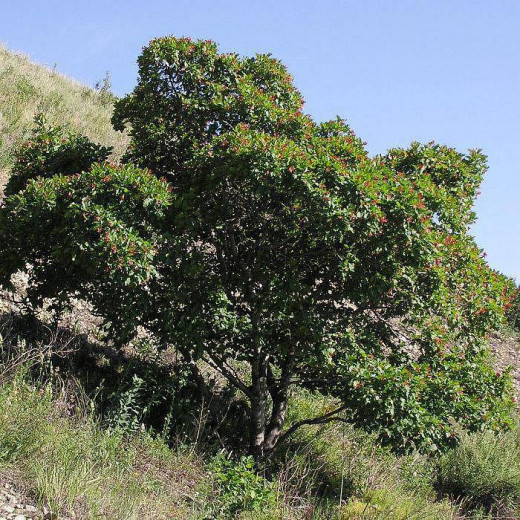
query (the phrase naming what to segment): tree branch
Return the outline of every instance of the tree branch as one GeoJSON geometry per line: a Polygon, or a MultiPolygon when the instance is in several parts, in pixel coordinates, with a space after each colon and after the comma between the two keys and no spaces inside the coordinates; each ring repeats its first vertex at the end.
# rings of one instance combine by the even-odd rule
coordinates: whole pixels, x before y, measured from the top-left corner
{"type": "Polygon", "coordinates": [[[226,367],[225,361],[221,359],[214,354],[208,354],[209,357],[202,358],[206,363],[219,372],[231,383],[240,390],[248,397],[251,398],[252,394],[251,389],[236,376],[230,368],[226,367]]]}
{"type": "Polygon", "coordinates": [[[293,434],[296,430],[305,425],[322,424],[326,424],[333,421],[339,421],[347,423],[349,422],[343,417],[336,417],[336,415],[347,408],[346,405],[344,405],[322,416],[316,417],[315,418],[302,420],[294,424],[285,432],[279,437],[278,443],[282,442],[288,437],[293,434]]]}

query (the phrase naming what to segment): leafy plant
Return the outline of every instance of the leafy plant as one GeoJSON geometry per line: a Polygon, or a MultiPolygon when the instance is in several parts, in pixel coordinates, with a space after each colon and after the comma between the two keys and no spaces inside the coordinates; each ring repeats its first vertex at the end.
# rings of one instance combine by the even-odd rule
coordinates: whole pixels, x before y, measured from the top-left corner
{"type": "Polygon", "coordinates": [[[485,157],[476,149],[465,154],[432,143],[391,150],[383,156],[370,159],[361,141],[341,118],[319,124],[303,113],[303,100],[283,65],[266,54],[249,58],[220,53],[213,42],[170,37],[152,40],[139,58],[139,80],[134,92],[116,103],[113,123],[120,130],[130,125],[131,144],[122,168],[100,163],[75,176],[58,175],[28,181],[26,189],[7,198],[0,214],[0,281],[7,286],[12,273],[31,264],[29,298],[40,304],[44,297],[65,301],[73,294],[91,302],[96,312],[110,322],[112,339],[125,342],[142,326],[163,346],[175,345],[197,381],[203,378],[196,362],[202,359],[245,396],[249,403],[250,450],[257,458],[269,455],[278,444],[303,425],[347,420],[379,432],[380,440],[399,450],[439,450],[457,441],[456,422],[467,429],[501,429],[509,425],[510,387],[508,374],[495,373],[486,362],[485,335],[500,324],[512,294],[506,278],[490,269],[467,230],[473,219],[472,204],[486,168],[485,157]],[[294,384],[335,397],[337,406],[316,417],[305,417],[284,430],[289,393],[294,384]]]}
{"type": "Polygon", "coordinates": [[[112,322],[112,336],[123,342],[129,337],[127,330],[134,331],[142,312],[142,305],[148,305],[145,296],[148,291],[147,281],[155,270],[152,260],[157,252],[155,245],[157,222],[164,217],[164,210],[170,203],[170,195],[166,185],[147,172],[128,166],[121,168],[108,164],[93,164],[90,171],[67,175],[56,175],[47,179],[39,177],[28,182],[26,189],[6,199],[0,219],[4,233],[0,239],[2,252],[1,275],[4,284],[8,284],[10,274],[25,267],[26,262],[31,263],[31,278],[33,282],[28,289],[28,297],[34,303],[42,302],[45,297],[51,297],[66,303],[72,293],[96,303],[96,310],[112,322]]]}
{"type": "Polygon", "coordinates": [[[112,429],[120,430],[124,432],[136,432],[140,428],[142,417],[146,414],[147,410],[152,403],[148,403],[143,407],[139,400],[144,380],[134,374],[130,388],[123,392],[119,392],[112,398],[117,399],[117,403],[110,412],[107,418],[108,425],[112,429]]]}
{"type": "Polygon", "coordinates": [[[255,472],[255,463],[252,457],[242,457],[235,461],[220,452],[213,460],[211,466],[211,472],[218,489],[218,508],[216,512],[217,518],[232,518],[242,512],[255,512],[259,514],[268,509],[274,508],[276,501],[276,494],[274,486],[255,472]]]}
{"type": "Polygon", "coordinates": [[[53,127],[48,124],[43,113],[39,113],[35,118],[35,125],[32,138],[21,145],[15,155],[15,161],[10,178],[5,190],[6,195],[14,194],[26,187],[28,181],[37,177],[50,177],[57,174],[70,175],[89,169],[93,163],[106,160],[110,154],[112,148],[102,146],[94,143],[84,136],[70,132],[66,132],[60,127],[53,127]]]}

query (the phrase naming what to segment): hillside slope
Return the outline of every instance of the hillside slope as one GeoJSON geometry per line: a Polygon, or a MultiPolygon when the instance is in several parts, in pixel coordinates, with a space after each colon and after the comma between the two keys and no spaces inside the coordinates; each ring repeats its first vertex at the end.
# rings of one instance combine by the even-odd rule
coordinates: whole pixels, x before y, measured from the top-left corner
{"type": "Polygon", "coordinates": [[[19,141],[29,134],[34,116],[38,112],[43,111],[50,122],[75,130],[102,144],[114,147],[114,157],[120,156],[126,145],[127,137],[123,134],[113,130],[110,123],[113,97],[108,93],[101,93],[89,87],[47,68],[32,62],[25,56],[10,51],[0,45],[0,187],[6,182],[13,149],[19,141]]]}

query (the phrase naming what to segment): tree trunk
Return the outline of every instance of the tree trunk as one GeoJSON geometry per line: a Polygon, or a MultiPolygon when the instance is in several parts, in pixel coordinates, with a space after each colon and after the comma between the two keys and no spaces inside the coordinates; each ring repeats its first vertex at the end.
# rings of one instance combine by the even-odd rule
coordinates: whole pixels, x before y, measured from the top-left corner
{"type": "Polygon", "coordinates": [[[251,452],[257,460],[263,457],[266,424],[268,397],[266,367],[265,359],[258,351],[254,357],[252,365],[251,408],[251,452]]]}
{"type": "Polygon", "coordinates": [[[253,386],[255,386],[255,374],[259,374],[257,387],[258,391],[258,399],[252,400],[252,405],[254,432],[252,439],[252,451],[256,456],[261,458],[270,454],[275,448],[281,435],[286,415],[288,402],[288,391],[294,367],[294,353],[291,351],[285,360],[280,379],[276,379],[266,358],[261,358],[261,362],[258,366],[255,362],[252,369],[253,379],[253,386]],[[272,406],[269,421],[267,417],[268,400],[271,396],[272,406]]]}
{"type": "Polygon", "coordinates": [[[266,455],[272,452],[276,446],[282,430],[285,419],[287,408],[287,392],[283,392],[273,402],[273,407],[269,424],[265,436],[263,453],[266,455]]]}
{"type": "Polygon", "coordinates": [[[267,379],[269,392],[272,399],[272,409],[271,416],[267,430],[265,440],[265,452],[269,453],[273,451],[279,440],[286,416],[288,401],[288,392],[295,362],[294,355],[294,349],[291,349],[285,359],[282,369],[279,381],[277,381],[269,366],[267,373],[268,377],[267,379]]]}

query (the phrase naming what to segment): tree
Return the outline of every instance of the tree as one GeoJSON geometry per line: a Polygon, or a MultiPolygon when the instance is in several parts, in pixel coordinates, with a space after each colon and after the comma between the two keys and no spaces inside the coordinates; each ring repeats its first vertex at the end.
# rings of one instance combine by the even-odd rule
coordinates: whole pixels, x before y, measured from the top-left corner
{"type": "Polygon", "coordinates": [[[391,150],[385,156],[369,158],[363,144],[342,119],[318,124],[302,112],[303,100],[282,64],[265,54],[246,59],[234,54],[219,54],[214,42],[169,37],[153,40],[139,58],[139,80],[134,92],[117,102],[112,122],[119,130],[129,125],[132,142],[124,160],[135,166],[96,165],[75,177],[58,176],[30,181],[24,191],[7,199],[0,215],[0,276],[5,285],[14,270],[31,264],[32,294],[62,300],[75,293],[90,301],[97,312],[112,323],[113,338],[125,340],[141,325],[155,335],[163,346],[174,344],[199,379],[197,364],[201,359],[224,376],[249,401],[251,452],[258,457],[266,456],[300,425],[345,419],[380,432],[380,439],[398,449],[439,449],[456,439],[455,420],[470,429],[507,427],[510,401],[508,375],[495,373],[486,362],[485,334],[502,321],[510,285],[488,266],[467,230],[474,217],[471,208],[485,169],[485,158],[478,150],[465,154],[432,143],[391,150]],[[312,417],[283,430],[290,392],[295,384],[335,396],[339,405],[321,417],[312,417]]]}

